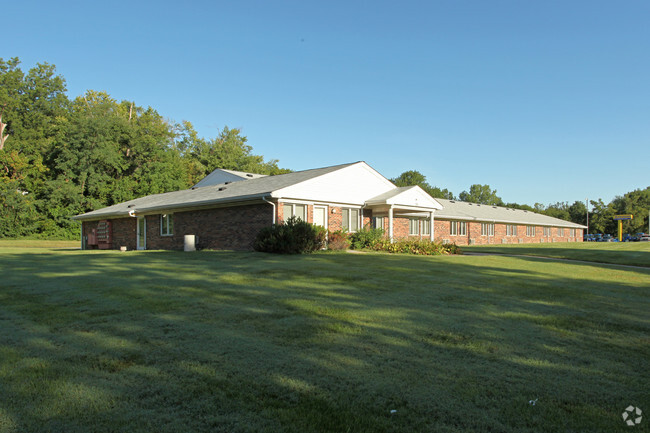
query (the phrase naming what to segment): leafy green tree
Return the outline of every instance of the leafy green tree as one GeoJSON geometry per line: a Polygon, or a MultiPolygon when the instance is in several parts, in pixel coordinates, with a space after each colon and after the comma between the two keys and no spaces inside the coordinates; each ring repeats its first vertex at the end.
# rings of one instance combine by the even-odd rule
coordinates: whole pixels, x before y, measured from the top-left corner
{"type": "Polygon", "coordinates": [[[464,191],[459,194],[459,199],[463,201],[482,204],[500,206],[504,204],[501,198],[496,195],[497,191],[492,189],[487,185],[474,184],[470,186],[469,191],[464,191]]]}
{"type": "Polygon", "coordinates": [[[587,221],[586,222],[587,214],[587,208],[584,202],[580,201],[575,201],[568,209],[569,216],[569,220],[575,223],[580,224],[586,225],[587,221]]]}
{"type": "Polygon", "coordinates": [[[419,186],[430,195],[435,198],[454,199],[454,195],[450,191],[433,186],[428,183],[425,176],[419,172],[414,170],[410,170],[402,173],[398,177],[390,180],[398,187],[411,186],[419,186]]]}
{"type": "Polygon", "coordinates": [[[634,219],[623,222],[623,228],[626,233],[648,232],[648,221],[650,209],[650,187],[643,189],[638,189],[627,193],[622,196],[617,196],[610,204],[614,214],[632,214],[634,219]]]}

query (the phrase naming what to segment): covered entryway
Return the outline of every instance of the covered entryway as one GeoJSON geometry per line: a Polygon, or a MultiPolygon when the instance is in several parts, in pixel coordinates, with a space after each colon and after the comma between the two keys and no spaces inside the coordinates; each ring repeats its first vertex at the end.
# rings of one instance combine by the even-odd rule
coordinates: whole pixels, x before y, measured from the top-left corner
{"type": "MultiPolygon", "coordinates": [[[[412,186],[408,187],[399,187],[371,199],[366,202],[365,208],[371,210],[374,218],[383,216],[388,218],[388,232],[391,243],[394,239],[394,219],[399,217],[402,218],[412,218],[421,221],[428,221],[428,226],[429,230],[428,237],[432,242],[434,238],[434,212],[443,208],[441,204],[434,199],[418,186],[412,186]]],[[[421,230],[419,235],[422,236],[421,230]]]]}

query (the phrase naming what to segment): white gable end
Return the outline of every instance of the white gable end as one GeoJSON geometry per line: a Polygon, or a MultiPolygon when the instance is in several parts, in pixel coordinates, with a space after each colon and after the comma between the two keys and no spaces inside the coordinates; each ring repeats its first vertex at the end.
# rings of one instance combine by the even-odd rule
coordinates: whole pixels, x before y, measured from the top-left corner
{"type": "Polygon", "coordinates": [[[442,209],[442,205],[430,196],[423,190],[418,185],[405,191],[386,200],[386,204],[405,205],[419,207],[425,207],[429,208],[442,209]]]}
{"type": "Polygon", "coordinates": [[[273,192],[273,197],[281,198],[305,200],[363,205],[367,199],[378,195],[395,188],[393,184],[362,161],[358,163],[338,170],[273,192]]]}

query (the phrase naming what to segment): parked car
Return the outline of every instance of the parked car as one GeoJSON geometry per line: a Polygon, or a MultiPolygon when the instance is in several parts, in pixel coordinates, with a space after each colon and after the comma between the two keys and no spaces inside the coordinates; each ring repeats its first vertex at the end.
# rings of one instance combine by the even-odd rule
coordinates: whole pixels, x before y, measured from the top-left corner
{"type": "Polygon", "coordinates": [[[646,242],[650,242],[650,234],[641,234],[643,235],[639,237],[639,241],[646,242]]]}
{"type": "Polygon", "coordinates": [[[603,235],[601,234],[594,234],[594,241],[597,242],[602,242],[603,240],[603,235]]]}
{"type": "Polygon", "coordinates": [[[614,237],[613,236],[608,234],[604,234],[602,238],[602,241],[605,242],[612,242],[614,241],[614,237]]]}
{"type": "Polygon", "coordinates": [[[626,242],[630,242],[634,240],[634,236],[630,234],[627,234],[623,236],[623,241],[626,242]]]}

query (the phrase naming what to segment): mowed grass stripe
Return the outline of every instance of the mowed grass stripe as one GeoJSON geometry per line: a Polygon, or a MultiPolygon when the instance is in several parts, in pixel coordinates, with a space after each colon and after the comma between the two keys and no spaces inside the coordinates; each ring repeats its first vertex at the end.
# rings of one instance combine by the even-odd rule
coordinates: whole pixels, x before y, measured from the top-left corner
{"type": "Polygon", "coordinates": [[[377,254],[318,254],[307,256],[280,256],[252,253],[204,252],[91,252],[12,248],[0,250],[0,432],[83,431],[367,431],[617,431],[625,427],[620,414],[627,405],[648,406],[649,310],[650,271],[613,269],[587,264],[545,262],[539,259],[490,256],[423,257],[377,254]]]}

